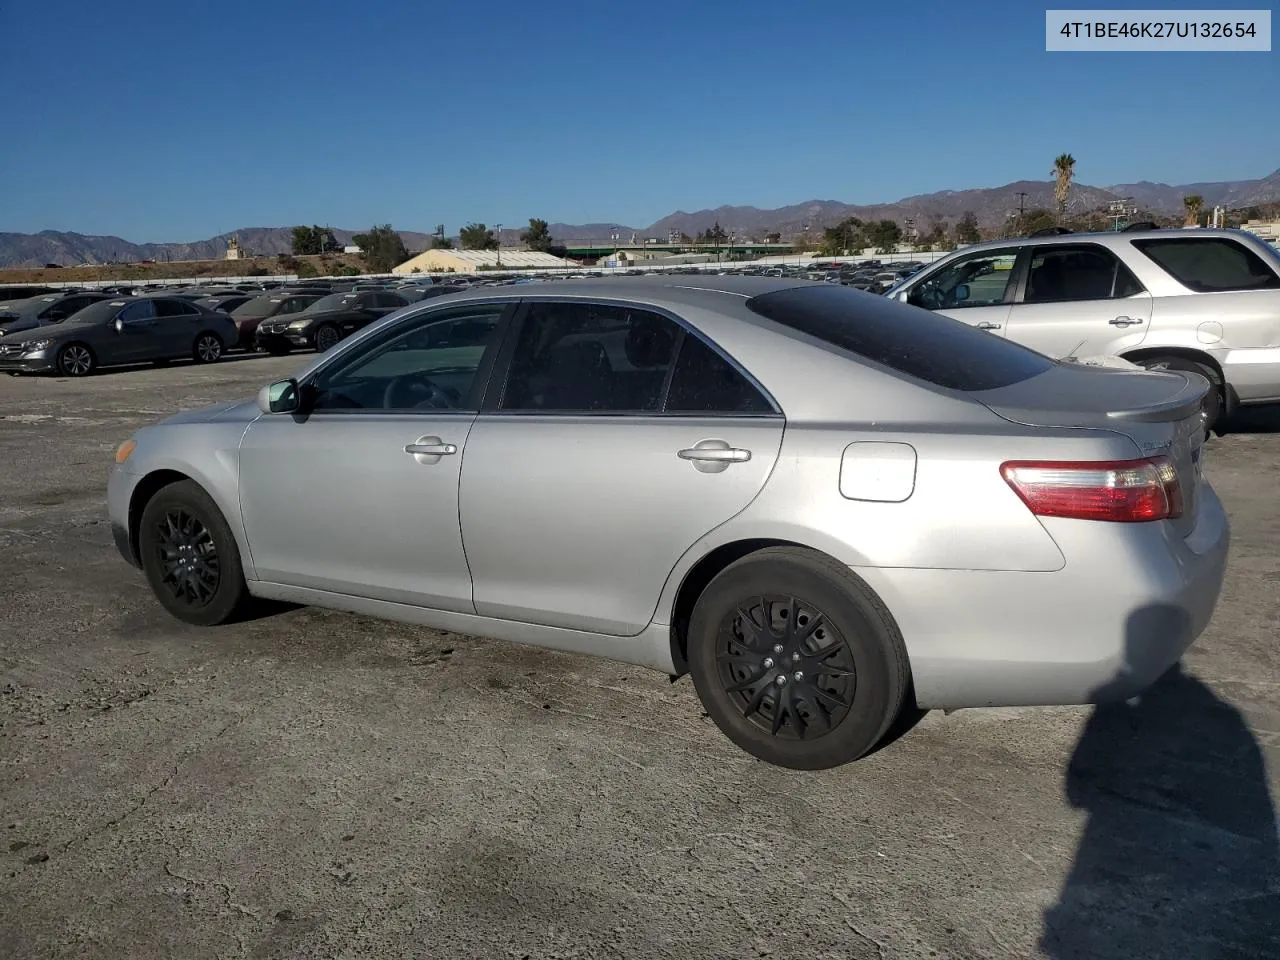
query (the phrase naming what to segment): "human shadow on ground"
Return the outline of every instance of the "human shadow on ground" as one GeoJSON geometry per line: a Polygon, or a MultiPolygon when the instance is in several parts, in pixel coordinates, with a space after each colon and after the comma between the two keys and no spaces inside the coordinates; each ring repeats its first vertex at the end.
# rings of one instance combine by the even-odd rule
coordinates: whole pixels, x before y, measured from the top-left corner
{"type": "Polygon", "coordinates": [[[1130,621],[1130,637],[1123,674],[1096,694],[1097,705],[1078,743],[1066,774],[1066,796],[1071,805],[1089,816],[1070,871],[1055,906],[1046,911],[1041,950],[1056,960],[1172,958],[1179,960],[1257,960],[1280,956],[1280,857],[1276,818],[1261,750],[1239,711],[1177,665],[1135,700],[1115,702],[1129,693],[1132,674],[1142,675],[1148,657],[1139,638],[1153,633],[1133,627],[1149,612],[1158,617],[1170,607],[1139,611],[1130,621]]]}

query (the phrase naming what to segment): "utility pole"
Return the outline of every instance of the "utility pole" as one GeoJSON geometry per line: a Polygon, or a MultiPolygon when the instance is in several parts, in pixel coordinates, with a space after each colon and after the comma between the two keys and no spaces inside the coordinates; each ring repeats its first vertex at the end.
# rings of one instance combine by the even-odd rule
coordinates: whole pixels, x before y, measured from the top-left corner
{"type": "Polygon", "coordinates": [[[501,231],[502,225],[497,222],[495,234],[497,242],[497,260],[496,265],[499,270],[501,267],[501,231]]]}
{"type": "Polygon", "coordinates": [[[1015,194],[1018,198],[1018,217],[1016,233],[1020,235],[1023,228],[1025,209],[1025,200],[1028,194],[1024,191],[1020,191],[1015,194]]]}

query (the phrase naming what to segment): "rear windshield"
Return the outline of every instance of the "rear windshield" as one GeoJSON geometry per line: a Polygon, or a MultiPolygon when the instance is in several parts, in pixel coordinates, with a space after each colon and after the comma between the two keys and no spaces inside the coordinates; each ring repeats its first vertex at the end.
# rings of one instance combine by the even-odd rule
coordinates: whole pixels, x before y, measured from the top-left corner
{"type": "Polygon", "coordinates": [[[1027,380],[1054,367],[1054,361],[1041,354],[948,317],[841,286],[825,284],[819,287],[789,289],[754,297],[746,306],[769,320],[906,375],[948,389],[967,391],[991,390],[1027,380]]]}
{"type": "Polygon", "coordinates": [[[238,317],[266,317],[274,314],[283,298],[276,296],[264,296],[251,299],[236,307],[231,311],[231,315],[238,317]]]}
{"type": "Polygon", "coordinates": [[[1256,253],[1242,243],[1222,237],[1157,238],[1132,241],[1133,245],[1187,288],[1196,292],[1220,292],[1280,288],[1280,275],[1256,253]]]}

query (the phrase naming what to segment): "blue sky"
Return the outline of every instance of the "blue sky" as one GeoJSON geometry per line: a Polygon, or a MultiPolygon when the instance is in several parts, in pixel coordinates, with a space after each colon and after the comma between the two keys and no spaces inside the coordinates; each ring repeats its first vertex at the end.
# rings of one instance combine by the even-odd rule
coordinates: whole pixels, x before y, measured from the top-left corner
{"type": "Polygon", "coordinates": [[[815,198],[874,203],[942,189],[997,185],[1016,179],[1048,179],[1053,156],[1073,152],[1079,181],[1097,185],[1146,179],[1172,183],[1261,177],[1280,167],[1277,54],[1049,54],[1044,48],[1044,5],[1023,2],[796,3],[718,0],[607,2],[404,0],[185,3],[180,0],[0,0],[0,35],[9,38],[0,66],[6,148],[0,152],[0,231],[68,230],[116,234],[134,241],[191,241],[240,227],[319,222],[355,229],[386,221],[405,229],[457,228],[469,219],[514,226],[532,216],[572,223],[606,221],[642,227],[671,212],[735,204],[773,207],[815,198]]]}

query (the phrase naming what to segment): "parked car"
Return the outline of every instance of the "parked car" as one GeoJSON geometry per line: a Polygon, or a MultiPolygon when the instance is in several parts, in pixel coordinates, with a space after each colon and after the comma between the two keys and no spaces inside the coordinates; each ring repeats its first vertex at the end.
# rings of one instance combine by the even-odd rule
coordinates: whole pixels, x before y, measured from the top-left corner
{"type": "Polygon", "coordinates": [[[1057,358],[1115,355],[1151,369],[1184,370],[1199,373],[1212,383],[1206,410],[1211,427],[1235,406],[1280,401],[1280,253],[1258,238],[1244,231],[1203,229],[1054,235],[983,243],[953,253],[886,292],[890,297],[945,314],[1057,358]]]}
{"type": "Polygon", "coordinates": [[[232,295],[217,295],[198,299],[193,302],[209,309],[230,314],[232,311],[260,295],[251,293],[240,293],[232,295]]]}
{"type": "Polygon", "coordinates": [[[303,603],[628,661],[692,679],[708,713],[730,739],[760,759],[795,768],[831,767],[870,751],[904,708],[1078,703],[1133,696],[1165,671],[1205,627],[1218,599],[1228,548],[1228,520],[1201,468],[1200,406],[1209,384],[1200,376],[1067,365],[945,317],[836,285],[761,278],[673,277],[571,282],[518,291],[498,286],[428,302],[376,323],[245,402],[185,413],[140,431],[119,448],[107,493],[111,525],[122,556],[142,569],[161,605],[184,622],[209,626],[233,618],[251,596],[303,603]]]}
{"type": "Polygon", "coordinates": [[[252,298],[229,312],[237,327],[237,337],[236,346],[243,349],[253,349],[257,346],[256,335],[259,325],[270,318],[296,315],[321,298],[321,294],[315,292],[282,290],[282,291],[252,298]]]}
{"type": "Polygon", "coordinates": [[[20,332],[63,322],[80,310],[103,299],[109,299],[106,295],[87,292],[78,292],[69,294],[55,293],[36,297],[0,306],[0,336],[20,332]]]}
{"type": "Polygon", "coordinates": [[[38,285],[14,285],[0,287],[0,309],[10,303],[35,297],[66,292],[58,288],[38,285]]]}
{"type": "Polygon", "coordinates": [[[408,300],[398,294],[376,290],[331,294],[314,302],[294,318],[273,318],[259,325],[256,336],[257,346],[271,353],[281,354],[297,348],[308,348],[323,353],[347,336],[391,312],[408,305],[408,300]]]}
{"type": "MultiPolygon", "coordinates": [[[[403,298],[409,303],[414,303],[440,296],[457,292],[457,288],[453,288],[445,285],[434,285],[424,287],[404,286],[396,289],[394,293],[403,298]]],[[[525,278],[513,282],[517,283],[528,282],[535,282],[537,278],[525,278]]]]}
{"type": "Polygon", "coordinates": [[[0,336],[0,371],[15,373],[55,372],[65,376],[86,376],[101,366],[190,358],[203,364],[218,361],[227,345],[235,342],[235,328],[230,317],[176,297],[149,296],[136,298],[109,298],[96,301],[60,323],[0,336]]]}

